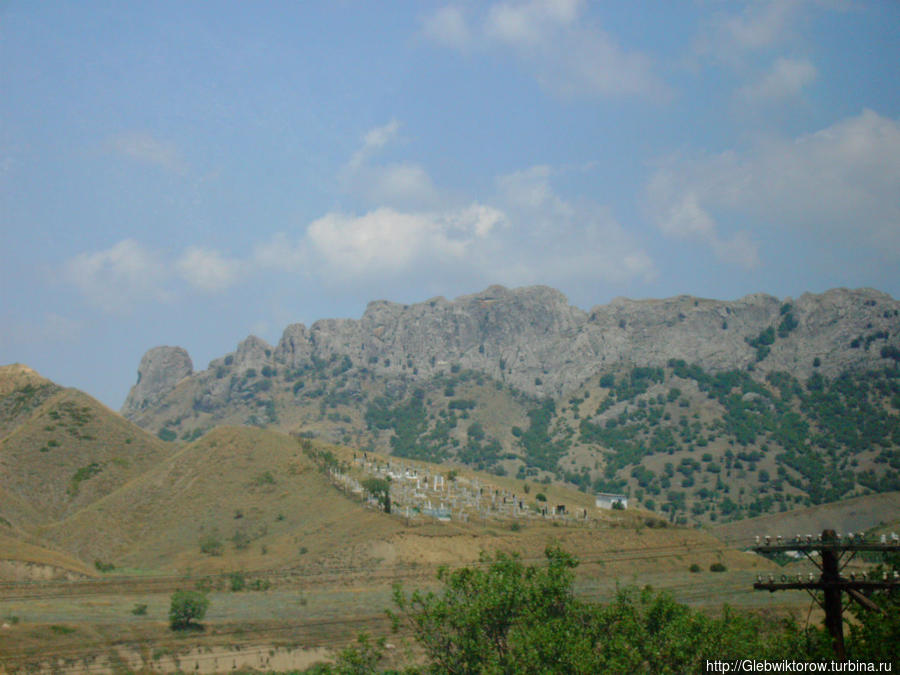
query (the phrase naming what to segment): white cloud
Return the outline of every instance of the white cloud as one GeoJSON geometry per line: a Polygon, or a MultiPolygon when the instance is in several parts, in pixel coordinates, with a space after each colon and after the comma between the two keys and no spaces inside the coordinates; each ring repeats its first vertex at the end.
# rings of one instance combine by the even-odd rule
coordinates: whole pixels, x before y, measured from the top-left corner
{"type": "Polygon", "coordinates": [[[450,227],[458,231],[469,232],[477,239],[483,239],[500,228],[506,225],[506,216],[502,211],[490,206],[475,203],[465,208],[446,213],[444,218],[450,227]]]}
{"type": "Polygon", "coordinates": [[[757,102],[789,98],[797,95],[806,86],[816,79],[817,73],[815,66],[807,59],[778,58],[770,70],[760,80],[744,87],[739,91],[739,95],[746,100],[753,102],[757,102]]]}
{"type": "Polygon", "coordinates": [[[402,212],[389,208],[380,208],[360,216],[335,213],[328,214],[310,224],[304,240],[310,251],[325,262],[324,270],[336,277],[345,276],[361,277],[382,274],[393,276],[409,272],[411,268],[452,263],[466,257],[476,240],[485,238],[503,219],[503,214],[492,208],[476,204],[467,208],[438,213],[422,213],[402,212]]]}
{"type": "Polygon", "coordinates": [[[420,208],[436,204],[440,198],[439,192],[433,183],[429,175],[421,165],[408,162],[402,162],[378,166],[367,166],[361,167],[349,177],[348,185],[353,192],[360,195],[373,204],[420,208]]]}
{"type": "Polygon", "coordinates": [[[464,14],[461,8],[453,6],[445,6],[424,19],[422,31],[425,37],[441,45],[462,50],[466,50],[472,42],[472,36],[464,14]]]}
{"type": "MultiPolygon", "coordinates": [[[[786,0],[754,0],[745,3],[739,12],[715,12],[710,20],[704,22],[695,40],[694,48],[697,55],[735,66],[742,62],[748,55],[772,48],[786,41],[791,35],[791,30],[805,3],[786,0]]],[[[723,6],[729,9],[735,6],[735,3],[723,6]]]]}
{"type": "Polygon", "coordinates": [[[229,288],[256,264],[253,259],[242,261],[230,258],[215,250],[196,246],[188,247],[175,261],[169,261],[132,239],[124,239],[106,250],[82,253],[64,263],[60,276],[62,281],[75,287],[88,303],[104,311],[117,314],[127,314],[143,303],[170,302],[176,298],[176,289],[172,283],[177,276],[183,279],[191,290],[207,293],[221,292],[229,288]]]}
{"type": "Polygon", "coordinates": [[[294,272],[304,270],[312,264],[308,251],[302,241],[298,242],[294,241],[285,233],[281,232],[255,246],[251,259],[252,268],[266,270],[276,270],[286,272],[294,272]]]}
{"type": "Polygon", "coordinates": [[[400,126],[399,121],[393,120],[388,124],[373,129],[366,133],[361,146],[342,169],[340,176],[344,189],[362,198],[374,205],[417,210],[436,207],[440,200],[440,194],[426,170],[419,164],[406,161],[378,164],[372,162],[377,154],[398,139],[400,126]]]}
{"type": "Polygon", "coordinates": [[[141,163],[152,165],[175,173],[182,174],[186,171],[186,166],[177,147],[174,143],[161,140],[150,134],[138,132],[128,132],[111,137],[108,142],[110,147],[119,154],[141,163]]]}
{"type": "MultiPolygon", "coordinates": [[[[758,246],[745,232],[739,232],[727,239],[720,237],[715,219],[700,204],[697,194],[688,190],[677,197],[670,195],[667,199],[667,206],[657,214],[657,226],[666,235],[681,238],[695,239],[708,245],[718,259],[724,262],[736,264],[748,269],[758,266],[759,262],[758,246]]],[[[651,189],[658,195],[663,189],[661,176],[657,176],[657,181],[651,189]]]]}
{"type": "Polygon", "coordinates": [[[633,237],[615,219],[606,207],[590,201],[573,202],[560,197],[550,183],[554,171],[548,166],[536,166],[497,178],[499,203],[507,210],[510,225],[495,250],[504,250],[504,255],[492,261],[506,283],[564,283],[572,281],[603,281],[621,283],[637,280],[650,281],[656,276],[655,264],[633,237]]]}
{"type": "Polygon", "coordinates": [[[653,261],[605,207],[592,202],[574,203],[561,198],[550,185],[554,170],[546,166],[537,166],[497,178],[497,194],[486,203],[476,202],[466,206],[425,210],[406,210],[383,206],[361,214],[329,213],[311,223],[301,235],[293,239],[283,233],[256,248],[253,260],[257,268],[306,273],[339,285],[372,284],[393,281],[421,284],[440,279],[514,284],[544,283],[561,284],[571,281],[621,283],[652,280],[656,273],[653,261]]]}
{"type": "Polygon", "coordinates": [[[721,257],[750,265],[754,258],[740,253],[749,243],[748,235],[739,233],[727,241],[720,236],[720,222],[745,222],[757,227],[791,228],[819,237],[826,237],[852,247],[869,247],[894,256],[900,254],[900,123],[868,110],[820,131],[793,139],[772,140],[741,154],[733,152],[693,160],[673,159],[655,173],[647,188],[652,214],[660,230],[667,235],[696,238],[706,242],[721,257]]]}
{"type": "Polygon", "coordinates": [[[502,176],[497,179],[498,186],[503,197],[509,204],[520,209],[528,209],[536,211],[545,210],[549,207],[559,215],[569,216],[570,212],[565,203],[555,195],[550,185],[551,170],[549,166],[543,165],[539,165],[502,176]]]}
{"type": "Polygon", "coordinates": [[[494,4],[488,11],[485,23],[485,33],[490,37],[515,46],[535,46],[547,40],[555,28],[571,25],[577,18],[583,3],[579,0],[529,0],[525,2],[503,2],[494,4]]]}
{"type": "Polygon", "coordinates": [[[203,292],[218,292],[226,289],[233,285],[238,279],[242,269],[242,262],[227,258],[217,251],[194,246],[188,248],[176,262],[175,266],[179,274],[194,288],[203,292]]]}
{"type": "Polygon", "coordinates": [[[166,267],[155,254],[146,250],[134,240],[126,239],[105,250],[94,253],[81,253],[65,263],[62,272],[63,280],[73,285],[85,298],[88,302],[108,312],[129,312],[137,304],[148,301],[166,301],[170,296],[164,287],[166,279],[166,267]]]}
{"type": "Polygon", "coordinates": [[[365,134],[361,148],[353,155],[348,163],[349,168],[355,169],[361,166],[373,155],[395,140],[398,136],[400,125],[397,120],[392,120],[384,126],[374,128],[370,130],[365,134]]]}
{"type": "Polygon", "coordinates": [[[789,22],[799,3],[782,0],[772,0],[768,2],[750,2],[740,14],[724,17],[719,22],[720,37],[724,43],[743,49],[752,50],[760,49],[771,45],[783,36],[789,26],[789,22]]]}
{"type": "MultiPolygon", "coordinates": [[[[584,4],[581,0],[525,0],[513,2],[497,2],[488,7],[477,26],[477,41],[481,47],[508,50],[530,70],[543,87],[557,94],[569,97],[622,95],[659,96],[666,94],[666,87],[654,73],[652,60],[643,53],[623,50],[612,37],[582,17],[584,4]]],[[[438,44],[461,49],[460,42],[446,39],[444,33],[438,33],[427,27],[447,21],[448,12],[460,10],[446,7],[426,18],[424,34],[438,44]]],[[[465,46],[476,40],[468,38],[465,46]]]]}

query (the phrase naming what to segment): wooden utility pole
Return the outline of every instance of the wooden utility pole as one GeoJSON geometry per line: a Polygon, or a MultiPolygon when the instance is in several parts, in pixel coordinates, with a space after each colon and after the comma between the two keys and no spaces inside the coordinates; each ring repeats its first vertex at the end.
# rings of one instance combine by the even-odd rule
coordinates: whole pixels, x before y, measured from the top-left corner
{"type": "Polygon", "coordinates": [[[866,541],[861,537],[854,538],[851,533],[845,540],[833,530],[826,529],[817,537],[797,535],[793,541],[785,542],[779,536],[774,543],[768,536],[762,544],[757,536],[757,546],[753,549],[759,553],[773,553],[795,551],[804,553],[822,572],[817,580],[811,572],[805,581],[798,576],[792,579],[783,574],[779,583],[771,574],[766,582],[759,576],[753,589],[775,591],[800,589],[810,591],[821,590],[824,597],[821,603],[814,594],[813,597],[825,611],[825,626],[832,638],[833,647],[837,658],[846,660],[843,637],[842,620],[842,593],[846,593],[868,610],[881,610],[860,591],[868,590],[900,588],[900,580],[895,572],[886,574],[879,580],[851,575],[849,579],[841,575],[841,571],[859,551],[875,551],[900,553],[900,542],[894,534],[889,542],[884,534],[879,541],[866,541]],[[845,553],[851,554],[844,560],[845,553]]]}

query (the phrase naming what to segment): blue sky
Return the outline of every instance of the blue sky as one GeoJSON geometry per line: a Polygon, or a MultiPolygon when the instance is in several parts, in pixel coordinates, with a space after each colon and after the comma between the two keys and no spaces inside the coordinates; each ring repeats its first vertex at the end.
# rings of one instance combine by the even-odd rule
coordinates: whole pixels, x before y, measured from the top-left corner
{"type": "Polygon", "coordinates": [[[361,315],[369,299],[411,302],[475,292],[491,284],[555,286],[585,310],[619,296],[643,298],[683,294],[730,299],[758,291],[783,297],[840,286],[872,286],[898,297],[900,287],[900,3],[885,1],[626,2],[594,3],[560,0],[436,3],[347,1],[337,2],[234,3],[0,2],[0,363],[23,362],[62,384],[79,387],[117,409],[133,382],[142,352],[159,344],[183,345],[199,370],[252,332],[274,343],[288,323],[361,315]]]}

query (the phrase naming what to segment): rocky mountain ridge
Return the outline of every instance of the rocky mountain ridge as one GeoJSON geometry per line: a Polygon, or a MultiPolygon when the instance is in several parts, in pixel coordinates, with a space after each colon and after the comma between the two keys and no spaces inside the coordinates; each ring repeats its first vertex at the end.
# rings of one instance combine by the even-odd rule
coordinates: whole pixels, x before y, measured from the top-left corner
{"type": "Polygon", "coordinates": [[[755,293],[731,302],[682,296],[658,300],[634,300],[620,298],[586,311],[570,305],[562,292],[543,286],[509,289],[497,285],[450,301],[440,297],[410,305],[381,301],[370,302],[361,319],[323,319],[309,326],[290,324],[275,347],[252,335],[240,343],[233,353],[212,361],[206,371],[195,372],[188,353],[180,347],[155,347],[142,358],[136,382],[122,408],[122,414],[140,423],[142,412],[160,405],[184,379],[206,379],[212,400],[223,394],[228,382],[213,375],[225,367],[241,372],[280,368],[293,369],[308,363],[341,357],[348,367],[363,368],[385,379],[427,380],[455,368],[477,371],[534,396],[559,398],[598,373],[624,365],[661,366],[674,358],[700,364],[709,371],[754,370],[761,376],[779,370],[804,379],[816,372],[829,377],[848,370],[879,368],[895,361],[900,339],[900,302],[874,289],[833,289],[821,294],[805,293],[796,300],[755,293]]]}

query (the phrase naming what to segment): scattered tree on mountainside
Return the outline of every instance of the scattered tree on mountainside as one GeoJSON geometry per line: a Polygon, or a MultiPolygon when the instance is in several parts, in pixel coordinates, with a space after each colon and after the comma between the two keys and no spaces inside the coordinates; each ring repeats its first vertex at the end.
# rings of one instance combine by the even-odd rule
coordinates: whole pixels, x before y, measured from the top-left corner
{"type": "MultiPolygon", "coordinates": [[[[749,501],[721,503],[724,485],[710,492],[693,476],[685,475],[682,487],[691,488],[693,500],[703,499],[709,508],[692,508],[693,516],[717,517],[717,510],[730,517],[756,514],[772,509],[785,510],[792,496],[784,493],[785,484],[804,493],[807,504],[838,500],[861,485],[880,492],[900,483],[896,448],[900,443],[900,406],[884,405],[895,398],[900,405],[898,370],[889,370],[827,379],[816,372],[805,387],[785,373],[769,373],[764,384],[739,371],[708,374],[698,366],[676,360],[669,362],[668,380],[694,381],[698,389],[721,406],[722,416],[705,424],[681,416],[677,423],[664,413],[664,405],[683,400],[681,391],[668,397],[643,395],[617,403],[629,406],[615,417],[607,412],[611,406],[600,406],[595,413],[580,421],[580,442],[606,449],[607,459],[602,477],[595,479],[593,489],[626,489],[622,481],[631,478],[640,488],[655,495],[668,488],[670,480],[652,475],[641,465],[646,457],[704,447],[721,435],[735,448],[759,446],[763,452],[738,453],[738,462],[726,451],[725,479],[749,480],[759,461],[768,456],[778,470],[776,480],[769,469],[754,478],[766,494],[749,501]],[[877,450],[878,472],[868,468],[854,471],[856,454],[877,450]]],[[[724,469],[712,461],[704,471],[717,476],[724,469]]],[[[566,472],[566,479],[580,487],[583,478],[566,472]]],[[[669,503],[667,510],[673,514],[679,505],[669,503]]],[[[615,387],[615,379],[606,383],[615,387]]]]}
{"type": "Polygon", "coordinates": [[[372,477],[363,480],[361,484],[363,488],[378,500],[385,513],[391,513],[390,484],[389,480],[372,477]]]}
{"type": "Polygon", "coordinates": [[[556,411],[555,404],[552,399],[547,398],[537,407],[532,409],[527,413],[530,423],[529,428],[523,431],[519,441],[525,452],[525,461],[528,466],[533,466],[549,471],[556,470],[559,459],[566,453],[569,444],[567,442],[554,440],[549,431],[550,424],[556,411]]]}
{"type": "Polygon", "coordinates": [[[393,430],[393,436],[389,439],[393,455],[435,462],[441,462],[446,456],[447,452],[444,442],[447,438],[439,439],[431,438],[424,436],[428,430],[428,422],[424,402],[424,391],[418,388],[407,401],[392,406],[390,400],[385,397],[378,397],[368,405],[365,415],[365,420],[370,429],[393,430]]]}
{"type": "MultiPolygon", "coordinates": [[[[835,378],[824,365],[803,382],[788,373],[736,370],[714,373],[676,358],[662,367],[631,367],[600,374],[592,381],[559,399],[536,399],[486,375],[459,367],[427,379],[414,380],[406,372],[389,381],[377,378],[383,359],[348,367],[343,355],[320,356],[293,366],[266,367],[259,377],[243,378],[244,368],[228,368],[228,376],[240,369],[239,386],[230,393],[241,407],[241,421],[269,427],[295,406],[318,415],[319,426],[309,432],[330,440],[372,447],[398,456],[431,461],[457,460],[479,470],[499,473],[511,464],[513,475],[538,481],[563,480],[583,490],[623,491],[637,498],[635,503],[663,507],[675,522],[733,519],[863,494],[900,488],[900,380],[888,331],[871,325],[854,340],[858,349],[878,350],[892,367],[868,373],[853,372],[835,378]],[[663,457],[670,457],[677,466],[683,457],[712,452],[701,468],[669,477],[661,471],[663,457]],[[686,492],[684,507],[665,500],[671,490],[686,492]],[[369,434],[355,426],[363,416],[369,434]]],[[[773,348],[799,331],[796,309],[786,302],[777,318],[749,342],[758,347],[773,348]]],[[[173,419],[170,412],[164,428],[188,440],[216,422],[189,416],[173,419]]],[[[527,377],[539,376],[546,386],[550,373],[537,371],[527,377]]],[[[394,366],[410,368],[408,355],[394,366]]],[[[57,452],[44,440],[46,452],[57,452]]]]}

